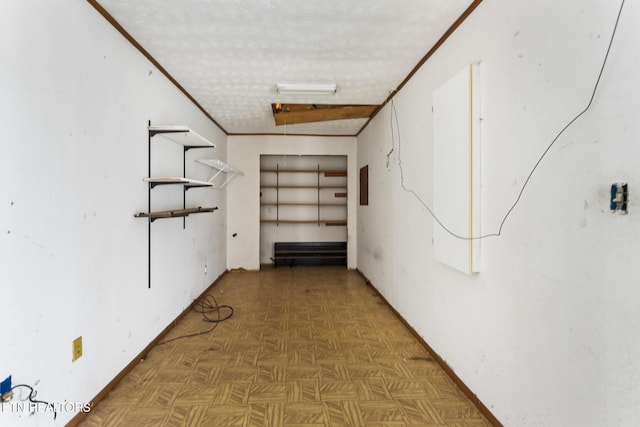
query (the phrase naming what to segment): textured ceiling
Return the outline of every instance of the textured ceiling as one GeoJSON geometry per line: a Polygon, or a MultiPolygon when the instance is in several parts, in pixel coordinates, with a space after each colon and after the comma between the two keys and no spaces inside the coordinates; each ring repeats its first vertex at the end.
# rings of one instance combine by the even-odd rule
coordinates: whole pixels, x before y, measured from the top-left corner
{"type": "Polygon", "coordinates": [[[367,119],[355,119],[282,126],[275,126],[271,107],[272,103],[382,104],[456,20],[471,5],[471,0],[150,0],[97,0],[109,14],[230,134],[257,133],[344,135],[356,135],[367,119]],[[292,95],[282,96],[277,94],[275,85],[279,83],[336,83],[339,89],[335,95],[292,95]]]}

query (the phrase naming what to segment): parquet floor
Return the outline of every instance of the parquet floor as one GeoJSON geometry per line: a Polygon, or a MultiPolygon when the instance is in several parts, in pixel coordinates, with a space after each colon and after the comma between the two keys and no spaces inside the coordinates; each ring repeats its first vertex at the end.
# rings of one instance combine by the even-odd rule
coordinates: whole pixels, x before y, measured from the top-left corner
{"type": "MultiPolygon", "coordinates": [[[[81,426],[288,426],[292,427],[339,426],[490,426],[475,407],[431,358],[415,338],[405,328],[376,293],[356,272],[334,267],[271,268],[260,272],[233,272],[226,275],[211,292],[219,304],[231,305],[236,313],[209,334],[173,341],[156,347],[89,414],[81,426]]],[[[212,324],[203,322],[201,313],[191,312],[171,330],[164,340],[208,329],[212,324]]]]}

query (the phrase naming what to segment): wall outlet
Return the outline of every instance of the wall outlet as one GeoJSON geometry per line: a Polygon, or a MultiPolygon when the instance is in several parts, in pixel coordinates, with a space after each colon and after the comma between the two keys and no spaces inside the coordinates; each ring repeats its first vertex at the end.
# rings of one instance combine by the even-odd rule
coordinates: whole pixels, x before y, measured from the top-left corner
{"type": "Polygon", "coordinates": [[[78,359],[82,356],[83,351],[82,346],[82,336],[80,336],[73,341],[73,348],[72,361],[74,361],[78,359]]]}
{"type": "Polygon", "coordinates": [[[618,182],[611,185],[610,202],[610,208],[612,212],[620,212],[624,214],[628,213],[628,184],[624,182],[618,182]]]}

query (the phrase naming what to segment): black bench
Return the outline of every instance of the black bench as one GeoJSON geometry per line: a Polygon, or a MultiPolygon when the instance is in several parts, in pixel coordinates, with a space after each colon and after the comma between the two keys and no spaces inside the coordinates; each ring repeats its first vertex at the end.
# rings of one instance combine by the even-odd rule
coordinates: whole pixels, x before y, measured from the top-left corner
{"type": "Polygon", "coordinates": [[[308,266],[331,265],[347,265],[347,242],[274,242],[274,255],[273,260],[276,267],[283,265],[289,266],[300,265],[308,266]]]}

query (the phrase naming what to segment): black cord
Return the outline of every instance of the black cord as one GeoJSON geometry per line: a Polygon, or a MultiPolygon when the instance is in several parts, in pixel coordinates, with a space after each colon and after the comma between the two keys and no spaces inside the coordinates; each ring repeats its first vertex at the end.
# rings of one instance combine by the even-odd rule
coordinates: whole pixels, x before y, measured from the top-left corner
{"type": "MultiPolygon", "coordinates": [[[[391,114],[395,119],[398,135],[398,163],[400,172],[401,186],[404,190],[412,194],[429,213],[438,224],[449,234],[457,239],[466,240],[477,240],[489,237],[497,237],[501,236],[503,227],[508,218],[518,204],[531,178],[542,161],[563,133],[570,127],[585,113],[589,110],[593,102],[603,74],[614,39],[625,1],[626,0],[622,0],[605,55],[596,81],[591,96],[587,105],[561,129],[544,151],[531,170],[522,186],[520,191],[515,201],[503,218],[497,232],[474,237],[467,237],[457,234],[444,225],[442,221],[438,218],[432,210],[420,197],[414,190],[407,188],[404,182],[404,175],[401,158],[400,133],[396,109],[392,98],[391,103],[391,114]]],[[[394,144],[393,135],[393,120],[391,122],[392,144],[394,144]]]]}
{"type": "Polygon", "coordinates": [[[12,387],[9,391],[12,391],[18,388],[27,388],[30,390],[28,398],[29,402],[36,404],[41,404],[46,405],[47,408],[53,408],[53,417],[55,421],[57,413],[53,404],[45,401],[40,400],[36,400],[35,397],[37,393],[32,386],[24,384],[19,384],[12,387]]]}
{"type": "MultiPolygon", "coordinates": [[[[390,157],[394,150],[395,146],[395,142],[393,134],[393,118],[394,114],[393,114],[391,115],[390,116],[390,126],[392,134],[392,144],[391,148],[386,157],[387,157],[386,165],[387,169],[389,169],[390,159],[390,157]]],[[[393,98],[391,98],[392,106],[392,111],[395,112],[395,107],[393,103],[393,98]]],[[[399,128],[397,125],[396,127],[398,130],[398,136],[399,134],[399,128]]],[[[396,116],[396,122],[397,120],[397,114],[396,116]]]]}
{"type": "Polygon", "coordinates": [[[215,330],[220,323],[227,320],[233,316],[234,311],[232,307],[227,305],[219,305],[216,299],[210,293],[199,301],[195,301],[192,306],[193,310],[203,315],[203,321],[215,324],[210,328],[204,331],[172,338],[159,343],[156,345],[162,345],[181,339],[207,334],[215,330]],[[223,317],[220,312],[224,309],[228,310],[227,315],[223,317]],[[215,314],[215,318],[211,316],[215,314]]]}

